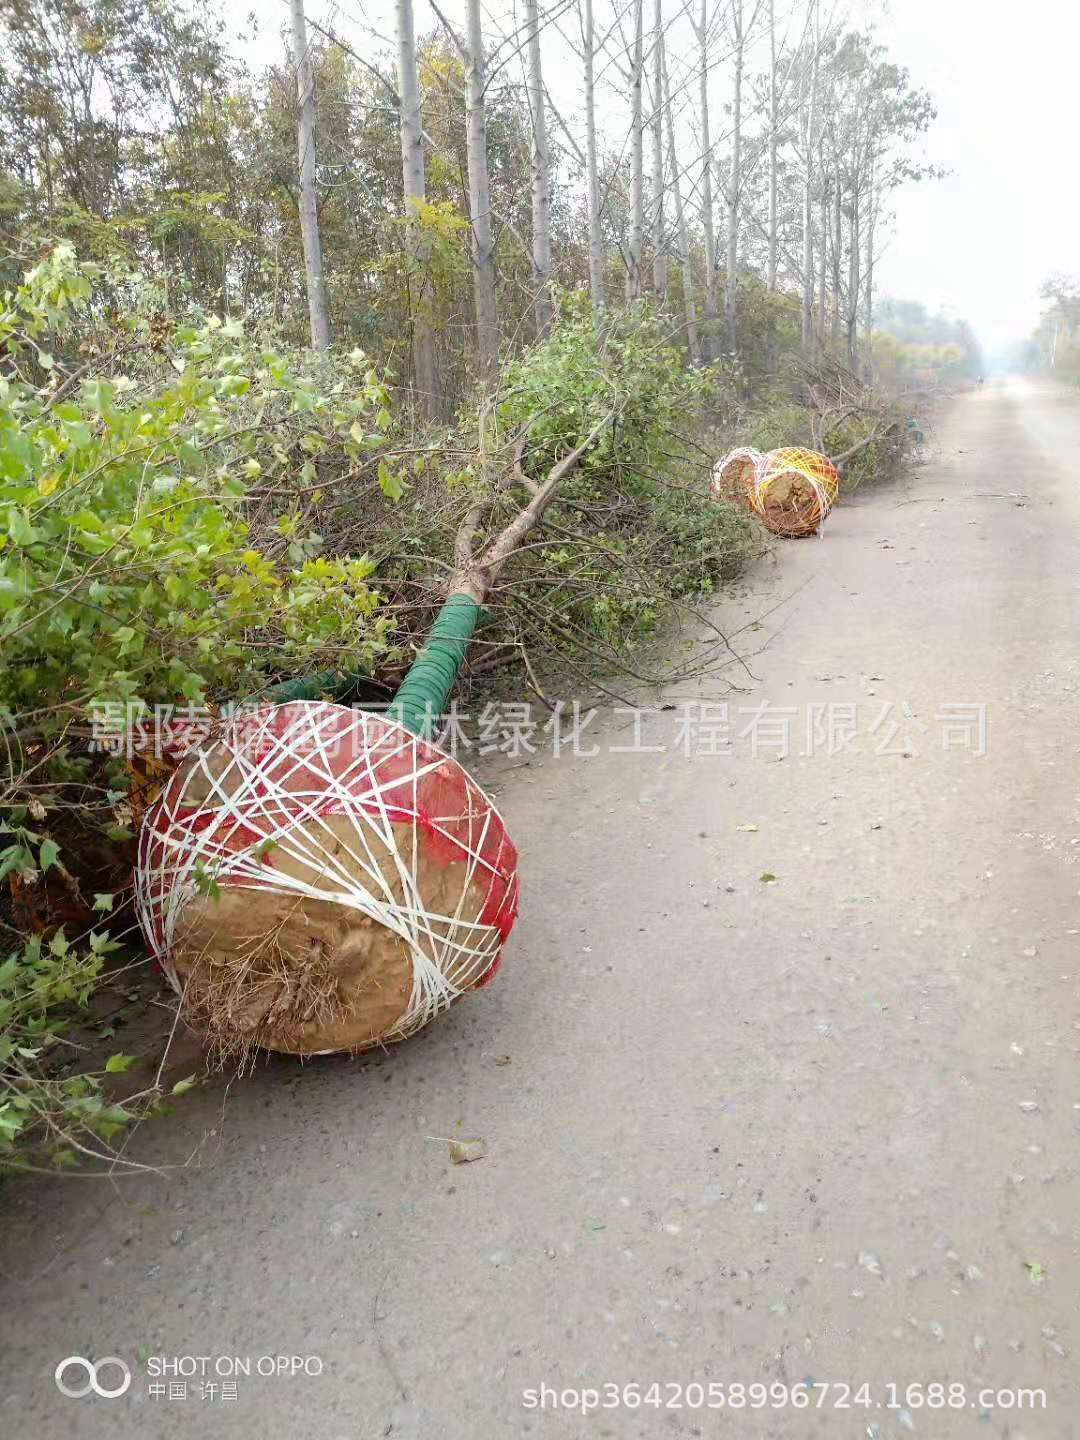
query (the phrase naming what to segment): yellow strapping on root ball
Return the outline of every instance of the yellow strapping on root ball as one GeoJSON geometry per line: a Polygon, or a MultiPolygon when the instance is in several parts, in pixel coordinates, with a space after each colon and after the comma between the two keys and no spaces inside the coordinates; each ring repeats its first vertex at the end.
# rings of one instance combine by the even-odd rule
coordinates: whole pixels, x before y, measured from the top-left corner
{"type": "Polygon", "coordinates": [[[812,450],[790,447],[772,451],[763,456],[757,464],[749,491],[749,503],[769,530],[778,535],[794,537],[818,533],[838,495],[840,479],[837,469],[827,457],[812,450]]]}

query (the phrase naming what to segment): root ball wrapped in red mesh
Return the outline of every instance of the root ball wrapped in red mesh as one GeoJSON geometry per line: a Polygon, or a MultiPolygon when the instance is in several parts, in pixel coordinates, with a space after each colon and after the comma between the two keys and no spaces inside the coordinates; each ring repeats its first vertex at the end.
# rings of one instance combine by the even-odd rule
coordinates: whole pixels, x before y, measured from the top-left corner
{"type": "Polygon", "coordinates": [[[360,1050],[400,1040],[424,1026],[468,990],[491,980],[518,911],[517,852],[494,805],[453,758],[384,717],[323,702],[296,702],[240,714],[183,762],[143,821],[136,878],[139,919],[148,942],[182,1000],[184,1015],[224,1059],[243,1064],[257,1047],[302,1054],[360,1050]]]}

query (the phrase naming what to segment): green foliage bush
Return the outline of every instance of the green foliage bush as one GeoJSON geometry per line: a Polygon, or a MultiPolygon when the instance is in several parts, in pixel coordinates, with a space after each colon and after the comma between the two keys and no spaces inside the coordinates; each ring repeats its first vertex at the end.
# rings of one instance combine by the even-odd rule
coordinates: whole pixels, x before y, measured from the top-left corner
{"type": "Polygon", "coordinates": [[[553,334],[507,370],[498,421],[509,429],[528,426],[527,471],[539,481],[559,456],[577,447],[599,422],[607,421],[575,473],[563,484],[542,528],[545,543],[523,557],[517,570],[535,582],[528,591],[530,612],[544,640],[574,648],[576,636],[587,653],[615,658],[651,635],[676,602],[703,597],[744,565],[753,547],[752,527],[744,514],[707,493],[713,457],[697,444],[713,382],[707,372],[686,370],[681,353],[668,343],[663,322],[644,306],[617,312],[598,324],[584,295],[565,296],[553,334]]]}
{"type": "Polygon", "coordinates": [[[0,631],[5,657],[0,704],[14,713],[52,714],[56,726],[95,701],[200,701],[223,686],[241,694],[269,670],[329,664],[347,654],[368,665],[388,650],[388,621],[379,617],[370,559],[323,558],[320,537],[302,521],[304,491],[317,491],[319,458],[333,446],[358,459],[380,438],[379,415],[388,415],[386,388],[358,355],[346,377],[331,384],[289,354],[248,341],[239,323],[186,324],[154,339],[152,314],[138,310],[122,318],[112,341],[121,368],[106,379],[92,362],[57,386],[51,347],[62,346],[92,310],[91,271],[62,246],[33,270],[0,312],[0,348],[8,358],[0,388],[0,631]],[[245,503],[255,486],[296,492],[276,521],[277,545],[255,549],[245,503]]]}
{"type": "MultiPolygon", "coordinates": [[[[79,858],[65,853],[69,835],[97,828],[118,844],[128,838],[122,807],[130,776],[121,761],[89,757],[84,738],[94,709],[117,705],[129,717],[153,705],[243,697],[274,676],[327,668],[372,669],[396,653],[392,619],[373,583],[375,564],[368,555],[327,555],[316,527],[321,475],[375,474],[383,492],[400,494],[398,478],[380,458],[391,421],[389,391],[361,353],[334,368],[248,335],[240,324],[197,315],[178,325],[163,312],[158,294],[135,273],[105,274],[62,244],[34,266],[0,302],[0,718],[9,733],[7,775],[0,775],[0,884],[13,880],[31,893],[79,858]]],[[[102,931],[70,943],[62,930],[11,949],[0,964],[0,1155],[30,1131],[55,1160],[70,1157],[87,1132],[106,1140],[129,1112],[106,1102],[94,1077],[53,1071],[63,1016],[85,1004],[113,941],[102,931]]],[[[113,897],[102,894],[96,907],[108,913],[113,897]]]]}
{"type": "Polygon", "coordinates": [[[0,1170],[31,1166],[33,1150],[43,1151],[54,1166],[69,1164],[79,1155],[96,1155],[98,1141],[109,1143],[129,1125],[143,1106],[111,1103],[103,1088],[104,1074],[123,1071],[129,1058],[118,1052],[98,1072],[83,1070],[75,1073],[57,1061],[69,1020],[86,1010],[107,954],[117,946],[103,933],[91,932],[82,946],[72,946],[60,930],[46,943],[37,935],[0,958],[0,1170]]]}

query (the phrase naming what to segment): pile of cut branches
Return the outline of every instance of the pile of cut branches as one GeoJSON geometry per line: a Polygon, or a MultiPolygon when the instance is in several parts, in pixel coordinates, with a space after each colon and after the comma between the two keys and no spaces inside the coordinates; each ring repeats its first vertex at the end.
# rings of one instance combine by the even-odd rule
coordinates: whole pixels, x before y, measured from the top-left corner
{"type": "Polygon", "coordinates": [[[905,417],[897,401],[881,394],[859,377],[839,358],[829,355],[799,363],[802,398],[808,412],[814,448],[829,455],[844,477],[845,489],[849,490],[871,476],[881,478],[893,472],[904,454],[905,417]]]}

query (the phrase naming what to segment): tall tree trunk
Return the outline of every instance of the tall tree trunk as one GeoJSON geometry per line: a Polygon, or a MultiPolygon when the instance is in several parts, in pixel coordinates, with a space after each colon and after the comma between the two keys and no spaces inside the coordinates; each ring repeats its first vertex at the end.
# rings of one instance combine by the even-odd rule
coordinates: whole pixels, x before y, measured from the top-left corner
{"type": "Polygon", "coordinates": [[[704,302],[705,330],[703,357],[707,362],[714,357],[713,339],[717,314],[716,281],[716,248],[714,226],[712,172],[713,163],[711,137],[708,86],[708,31],[707,0],[700,0],[700,19],[698,30],[700,69],[699,92],[702,153],[701,204],[705,257],[704,302]]]}
{"type": "Polygon", "coordinates": [[[662,56],[663,90],[664,109],[666,114],[669,165],[676,224],[682,261],[682,276],[688,350],[691,363],[696,366],[701,364],[701,351],[697,320],[697,313],[690,237],[684,211],[676,146],[669,80],[666,63],[666,56],[662,56]]]}
{"type": "Polygon", "coordinates": [[[595,38],[592,0],[584,0],[584,58],[587,194],[589,233],[589,268],[592,303],[597,314],[603,314],[606,304],[604,281],[605,275],[605,257],[600,213],[601,209],[595,109],[594,58],[595,38]]]}
{"type": "Polygon", "coordinates": [[[803,354],[809,356],[813,347],[813,309],[814,287],[813,238],[814,142],[815,136],[818,80],[818,51],[816,43],[811,68],[809,101],[804,122],[804,169],[802,235],[802,300],[801,337],[803,354]]]}
{"type": "Polygon", "coordinates": [[[853,186],[851,201],[847,319],[847,338],[848,358],[851,369],[858,374],[858,335],[857,330],[860,305],[861,279],[860,273],[861,253],[859,196],[858,188],[853,186]]]}
{"type": "Polygon", "coordinates": [[[296,72],[298,107],[299,209],[312,347],[323,352],[330,346],[330,330],[319,226],[316,163],[316,134],[317,122],[313,70],[307,36],[303,0],[290,0],[293,55],[296,72]]]}
{"type": "Polygon", "coordinates": [[[816,334],[821,348],[825,346],[827,330],[827,294],[829,213],[828,192],[822,165],[819,169],[820,196],[819,201],[819,225],[820,253],[818,261],[818,298],[816,334]]]}
{"type": "Polygon", "coordinates": [[[543,336],[549,329],[552,316],[550,286],[551,264],[550,205],[550,171],[546,119],[546,105],[542,72],[539,18],[537,0],[525,0],[524,6],[527,46],[527,90],[530,115],[532,148],[532,253],[535,321],[538,335],[543,336]]]}
{"type": "Polygon", "coordinates": [[[652,101],[654,111],[651,125],[652,153],[652,205],[653,277],[654,287],[661,305],[667,305],[668,271],[665,246],[664,207],[664,115],[662,71],[663,47],[662,0],[654,0],[653,68],[652,101]]]}
{"type": "Polygon", "coordinates": [[[640,299],[642,292],[641,264],[644,232],[644,197],[643,114],[642,96],[643,80],[643,0],[634,0],[634,37],[631,85],[631,203],[627,290],[627,296],[630,301],[640,299]]]}
{"type": "Polygon", "coordinates": [[[398,52],[398,83],[400,102],[400,132],[405,206],[408,223],[407,237],[414,264],[412,283],[416,290],[410,297],[413,361],[413,389],[419,412],[429,420],[437,414],[438,406],[433,328],[426,309],[426,280],[421,272],[420,237],[417,210],[426,197],[421,108],[415,44],[412,0],[396,0],[398,52]]]}
{"type": "Polygon", "coordinates": [[[481,378],[490,385],[498,375],[499,350],[493,236],[486,137],[485,62],[479,0],[467,0],[466,82],[467,86],[466,136],[471,218],[474,298],[477,328],[477,349],[481,378]]]}
{"type": "Polygon", "coordinates": [[[864,343],[865,357],[868,367],[872,359],[873,303],[874,243],[875,219],[874,159],[872,155],[868,167],[866,226],[865,268],[863,281],[864,287],[864,343]]]}
{"type": "Polygon", "coordinates": [[[737,283],[740,193],[741,185],[742,99],[744,56],[743,0],[731,0],[734,47],[734,69],[732,107],[732,134],[731,167],[728,185],[725,294],[725,325],[728,344],[734,355],[737,348],[737,283]]]}
{"type": "Polygon", "coordinates": [[[778,245],[778,110],[776,42],[774,0],[769,0],[768,17],[770,46],[769,95],[769,143],[768,148],[769,164],[768,181],[769,185],[767,289],[774,293],[777,286],[778,245]]]}
{"type": "Polygon", "coordinates": [[[832,302],[831,339],[834,344],[839,344],[841,330],[843,227],[842,192],[841,173],[838,160],[834,155],[833,194],[833,215],[831,256],[832,270],[832,302]]]}

